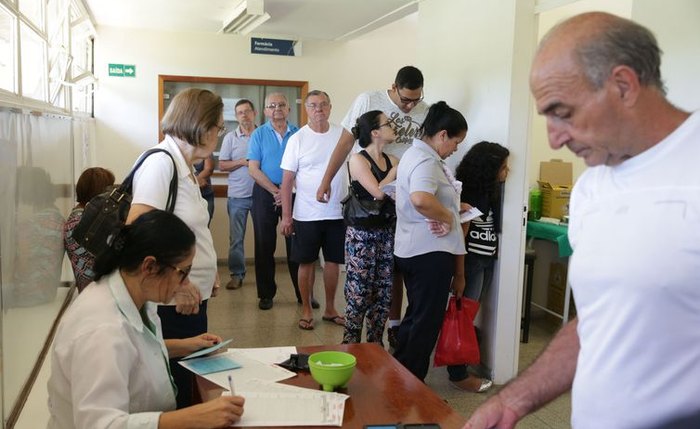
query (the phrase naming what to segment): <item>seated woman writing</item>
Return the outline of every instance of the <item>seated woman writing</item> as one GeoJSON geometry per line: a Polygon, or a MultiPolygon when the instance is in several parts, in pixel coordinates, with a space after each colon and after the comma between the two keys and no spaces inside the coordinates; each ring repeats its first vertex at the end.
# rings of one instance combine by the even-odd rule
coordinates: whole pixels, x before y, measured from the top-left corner
{"type": "Polygon", "coordinates": [[[168,364],[168,358],[183,356],[222,341],[218,336],[207,333],[184,339],[163,340],[156,304],[170,301],[189,281],[188,276],[195,252],[195,236],[186,224],[173,214],[159,210],[152,210],[142,215],[121,231],[114,251],[101,254],[96,260],[94,284],[82,292],[64,315],[57,331],[52,352],[52,371],[48,384],[50,419],[48,428],[187,428],[216,428],[227,427],[239,420],[243,412],[244,399],[239,396],[224,396],[202,404],[176,410],[175,389],[168,364]]]}

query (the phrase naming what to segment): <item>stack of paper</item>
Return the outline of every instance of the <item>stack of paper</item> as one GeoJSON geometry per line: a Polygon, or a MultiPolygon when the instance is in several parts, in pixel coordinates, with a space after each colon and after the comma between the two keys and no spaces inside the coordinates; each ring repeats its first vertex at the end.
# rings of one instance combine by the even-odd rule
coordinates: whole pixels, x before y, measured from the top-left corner
{"type": "MultiPolygon", "coordinates": [[[[228,389],[228,375],[232,376],[238,389],[243,391],[247,383],[251,380],[261,380],[273,382],[279,381],[294,377],[296,373],[287,370],[273,364],[262,362],[250,357],[245,354],[235,350],[229,349],[229,351],[216,356],[225,357],[239,364],[238,368],[221,372],[205,373],[200,373],[203,377],[224,388],[228,389]]],[[[187,368],[188,361],[182,362],[179,363],[187,368]]]]}
{"type": "Polygon", "coordinates": [[[183,360],[179,361],[180,364],[194,373],[204,376],[214,373],[241,368],[241,364],[233,360],[231,357],[224,353],[211,356],[187,360],[183,360]]]}
{"type": "Polygon", "coordinates": [[[236,427],[259,426],[342,426],[345,400],[350,396],[344,394],[308,389],[260,380],[250,380],[245,387],[245,391],[235,392],[245,398],[244,413],[240,421],[235,424],[236,427]]]}

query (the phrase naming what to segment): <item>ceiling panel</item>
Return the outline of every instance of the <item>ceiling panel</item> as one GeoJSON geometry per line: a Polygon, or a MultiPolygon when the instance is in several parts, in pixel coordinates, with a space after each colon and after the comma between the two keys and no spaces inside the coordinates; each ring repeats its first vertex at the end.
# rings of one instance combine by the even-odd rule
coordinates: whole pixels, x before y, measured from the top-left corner
{"type": "MultiPolygon", "coordinates": [[[[271,15],[270,19],[254,32],[271,37],[276,35],[300,39],[335,40],[345,36],[348,40],[417,11],[419,0],[265,0],[265,11],[271,15]]],[[[84,0],[91,12],[98,27],[104,25],[117,27],[151,29],[156,30],[217,33],[221,29],[223,21],[238,3],[238,0],[84,0]]]]}

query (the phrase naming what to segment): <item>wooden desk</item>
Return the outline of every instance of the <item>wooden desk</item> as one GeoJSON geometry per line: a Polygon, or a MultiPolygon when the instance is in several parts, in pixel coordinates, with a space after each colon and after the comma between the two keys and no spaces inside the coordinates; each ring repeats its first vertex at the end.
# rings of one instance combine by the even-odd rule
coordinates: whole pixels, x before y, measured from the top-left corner
{"type": "MultiPolygon", "coordinates": [[[[298,352],[310,354],[321,350],[336,350],[351,353],[357,358],[357,366],[347,388],[340,391],[349,395],[345,405],[343,428],[361,429],[368,424],[397,423],[439,423],[442,429],[459,429],[464,425],[465,419],[448,405],[428,387],[409,372],[385,350],[376,344],[362,343],[360,344],[298,347],[298,352]]],[[[202,377],[196,376],[200,399],[208,400],[219,396],[225,390],[202,377]]],[[[319,389],[319,385],[313,380],[309,373],[300,372],[297,376],[282,383],[308,388],[319,389]]]]}

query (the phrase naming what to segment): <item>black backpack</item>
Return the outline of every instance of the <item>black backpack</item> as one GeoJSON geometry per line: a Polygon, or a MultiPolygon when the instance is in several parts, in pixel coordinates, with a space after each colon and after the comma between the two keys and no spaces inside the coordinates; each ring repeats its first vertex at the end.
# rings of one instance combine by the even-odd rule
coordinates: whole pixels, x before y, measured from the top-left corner
{"type": "Polygon", "coordinates": [[[72,237],[83,247],[96,256],[111,248],[115,245],[115,240],[125,223],[130,207],[132,199],[132,184],[134,175],[145,159],[153,153],[162,152],[167,154],[173,162],[174,170],[170,185],[168,198],[166,206],[166,211],[174,212],[178,186],[177,167],[171,154],[164,149],[151,149],[145,152],[119,187],[93,197],[86,205],[81,218],[73,232],[72,237]]]}

